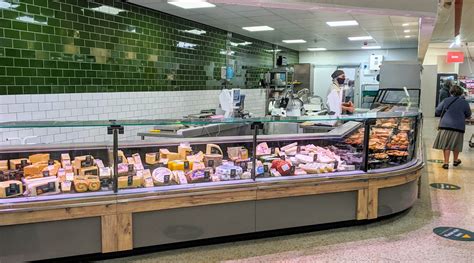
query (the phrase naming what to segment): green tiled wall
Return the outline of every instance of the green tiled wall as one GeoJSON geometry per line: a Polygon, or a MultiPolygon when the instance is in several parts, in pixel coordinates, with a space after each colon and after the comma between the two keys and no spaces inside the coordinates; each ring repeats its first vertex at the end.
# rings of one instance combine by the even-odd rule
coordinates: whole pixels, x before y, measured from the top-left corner
{"type": "MultiPolygon", "coordinates": [[[[105,0],[88,1],[84,0],[6,0],[0,9],[0,95],[11,94],[31,94],[142,91],[171,91],[213,89],[220,88],[220,68],[230,61],[236,68],[236,80],[231,84],[243,88],[255,88],[262,73],[271,68],[273,63],[272,44],[230,33],[225,31],[156,11],[117,1],[105,0]],[[91,10],[104,4],[125,10],[117,15],[113,15],[91,10]],[[206,34],[198,35],[184,32],[191,29],[205,30],[206,34]],[[239,45],[246,42],[252,43],[247,45],[239,45]]],[[[278,47],[291,63],[298,63],[298,52],[278,47]]]]}

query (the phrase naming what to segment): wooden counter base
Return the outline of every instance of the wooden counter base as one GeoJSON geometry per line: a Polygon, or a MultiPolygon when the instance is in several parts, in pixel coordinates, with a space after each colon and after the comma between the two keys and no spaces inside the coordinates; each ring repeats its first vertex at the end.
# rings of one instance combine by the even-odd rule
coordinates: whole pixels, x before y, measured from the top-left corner
{"type": "MultiPolygon", "coordinates": [[[[259,207],[266,207],[270,209],[281,200],[291,202],[300,198],[307,198],[308,202],[319,196],[331,198],[331,194],[342,193],[352,193],[344,196],[345,200],[354,196],[354,214],[350,217],[356,220],[376,219],[379,215],[379,191],[393,187],[397,187],[415,183],[419,181],[423,164],[419,162],[414,165],[403,170],[380,174],[367,174],[341,177],[337,178],[312,178],[297,180],[265,181],[257,181],[252,183],[164,192],[160,191],[138,194],[121,195],[121,194],[103,197],[42,202],[23,203],[14,205],[0,205],[0,237],[5,229],[22,225],[56,221],[90,218],[100,218],[100,249],[103,253],[130,250],[137,246],[134,242],[134,222],[134,217],[164,211],[168,213],[172,210],[180,211],[194,207],[209,208],[241,203],[255,208],[256,217],[258,217],[259,207]]],[[[25,260],[45,259],[37,255],[32,255],[25,260]]],[[[0,255],[0,261],[10,259],[8,255],[0,255]]],[[[259,231],[259,227],[251,225],[248,229],[259,231]]],[[[410,199],[405,203],[411,206],[414,201],[410,199]]],[[[407,209],[406,205],[402,205],[402,209],[407,209]]],[[[331,207],[336,211],[339,207],[331,207]]],[[[57,255],[62,257],[71,255],[57,255]]]]}

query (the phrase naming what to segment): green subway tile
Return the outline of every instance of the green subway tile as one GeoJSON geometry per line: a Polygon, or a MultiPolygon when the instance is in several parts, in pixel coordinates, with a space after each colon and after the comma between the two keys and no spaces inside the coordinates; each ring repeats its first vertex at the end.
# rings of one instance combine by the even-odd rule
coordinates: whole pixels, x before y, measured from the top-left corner
{"type": "Polygon", "coordinates": [[[14,66],[17,67],[29,67],[29,61],[26,59],[20,59],[16,58],[15,60],[14,58],[14,66]]]}
{"type": "Polygon", "coordinates": [[[52,87],[51,88],[51,93],[64,93],[65,91],[65,90],[64,86],[54,86],[52,87]]]}
{"type": "Polygon", "coordinates": [[[13,47],[16,49],[27,49],[28,47],[28,43],[27,41],[19,40],[15,40],[17,39],[13,40],[13,47]]]}
{"type": "Polygon", "coordinates": [[[15,84],[18,85],[30,85],[30,78],[28,77],[15,77],[15,84]]]}
{"type": "MultiPolygon", "coordinates": [[[[75,93],[76,91],[75,86],[66,86],[65,89],[65,93],[75,93]]],[[[72,82],[71,85],[73,85],[72,82]]]]}
{"type": "Polygon", "coordinates": [[[61,11],[70,13],[71,11],[72,13],[71,5],[65,4],[61,4],[61,11]]]}
{"type": "Polygon", "coordinates": [[[6,75],[7,70],[6,69],[5,67],[0,67],[0,76],[2,76],[6,75]]]}
{"type": "Polygon", "coordinates": [[[51,71],[51,76],[54,77],[61,77],[63,76],[62,72],[64,72],[60,69],[54,69],[52,70],[51,71]]]}
{"type": "Polygon", "coordinates": [[[22,71],[22,75],[25,76],[36,76],[36,69],[32,68],[23,68],[22,71]]]}
{"type": "Polygon", "coordinates": [[[21,39],[26,40],[34,40],[35,38],[35,34],[30,32],[20,32],[20,35],[21,39]]]}
{"type": "Polygon", "coordinates": [[[87,91],[87,87],[83,86],[76,86],[76,93],[86,93],[87,91]]]}
{"type": "MultiPolygon", "coordinates": [[[[54,11],[54,15],[55,13],[54,17],[58,19],[66,19],[66,14],[64,12],[60,11],[54,11]]],[[[57,21],[53,22],[56,23],[56,22],[57,21]]]]}
{"type": "Polygon", "coordinates": [[[80,85],[81,83],[81,79],[79,78],[71,78],[69,79],[70,85],[80,85]]]}
{"type": "Polygon", "coordinates": [[[5,37],[10,38],[16,38],[16,39],[20,38],[20,32],[16,30],[8,29],[4,29],[4,33],[5,37]]]}
{"type": "Polygon", "coordinates": [[[44,85],[45,83],[45,79],[41,77],[32,77],[31,80],[31,85],[44,85]]]}
{"type": "Polygon", "coordinates": [[[27,8],[27,12],[30,14],[39,14],[37,15],[41,14],[40,11],[40,7],[32,5],[28,5],[27,8]]]}
{"type": "Polygon", "coordinates": [[[8,94],[7,91],[7,87],[3,86],[0,86],[0,95],[7,95],[8,94]]]}
{"type": "Polygon", "coordinates": [[[9,77],[5,76],[0,76],[0,83],[3,85],[13,85],[15,84],[15,80],[14,77],[8,76],[9,77]]]}
{"type": "Polygon", "coordinates": [[[5,28],[9,29],[12,28],[12,21],[7,19],[0,18],[0,22],[1,28],[5,28]]]}
{"type": "MultiPolygon", "coordinates": [[[[41,8],[41,15],[43,15],[47,17],[50,17],[54,16],[54,10],[47,8],[41,8]]],[[[45,2],[47,1],[42,1],[45,2]]]]}
{"type": "Polygon", "coordinates": [[[38,93],[41,94],[49,94],[53,93],[50,91],[52,91],[51,86],[39,86],[38,89],[38,93]]]}
{"type": "Polygon", "coordinates": [[[16,57],[21,58],[21,50],[17,49],[13,49],[7,48],[5,50],[5,55],[9,57],[16,57]]]}
{"type": "Polygon", "coordinates": [[[12,10],[3,9],[2,12],[2,17],[4,18],[11,19],[15,19],[21,14],[17,12],[12,10]]]}
{"type": "Polygon", "coordinates": [[[21,56],[24,58],[35,58],[35,51],[26,50],[22,50],[21,52],[21,56]]]}
{"type": "Polygon", "coordinates": [[[52,26],[42,26],[42,32],[46,34],[54,34],[54,27],[52,26]]]}
{"type": "MultiPolygon", "coordinates": [[[[24,94],[37,94],[38,92],[38,88],[37,86],[24,86],[23,89],[24,94]]],[[[31,84],[33,85],[33,83],[31,84]]]]}
{"type": "Polygon", "coordinates": [[[55,61],[46,60],[45,62],[44,60],[44,67],[47,68],[57,68],[57,62],[55,61]]]}
{"type": "Polygon", "coordinates": [[[18,30],[25,30],[25,32],[28,28],[27,23],[19,21],[12,21],[12,28],[18,30]]]}
{"type": "Polygon", "coordinates": [[[24,94],[23,91],[23,87],[21,86],[8,86],[7,89],[7,94],[10,95],[15,95],[24,94]]]}
{"type": "Polygon", "coordinates": [[[45,77],[45,84],[48,85],[57,85],[58,83],[58,79],[56,78],[47,77],[46,79],[45,77]]]}
{"type": "Polygon", "coordinates": [[[38,33],[42,33],[42,27],[41,25],[33,24],[29,23],[31,24],[28,24],[28,31],[38,33]]]}

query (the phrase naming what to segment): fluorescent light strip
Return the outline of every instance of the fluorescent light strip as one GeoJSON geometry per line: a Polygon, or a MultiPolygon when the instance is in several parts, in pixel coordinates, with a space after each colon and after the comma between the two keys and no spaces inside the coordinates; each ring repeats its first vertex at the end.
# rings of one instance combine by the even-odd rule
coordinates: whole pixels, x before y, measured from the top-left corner
{"type": "Polygon", "coordinates": [[[358,41],[367,40],[371,40],[374,38],[370,36],[359,36],[357,37],[349,37],[347,38],[351,41],[358,41]]]}
{"type": "Polygon", "coordinates": [[[381,49],[381,46],[363,46],[360,48],[365,49],[381,49]]]}
{"type": "Polygon", "coordinates": [[[328,49],[326,48],[307,48],[308,51],[325,51],[328,49]]]}
{"type": "Polygon", "coordinates": [[[282,40],[282,42],[290,44],[301,43],[306,43],[306,41],[302,39],[297,39],[293,40],[282,40]]]}
{"type": "Polygon", "coordinates": [[[405,36],[403,37],[405,38],[411,38],[411,36],[407,35],[405,36]]]}
{"type": "Polygon", "coordinates": [[[411,31],[407,29],[408,30],[404,30],[404,33],[410,33],[411,31]]]}
{"type": "Polygon", "coordinates": [[[406,23],[402,24],[403,27],[405,27],[409,26],[409,23],[406,23]]]}
{"type": "Polygon", "coordinates": [[[116,8],[111,6],[103,5],[101,5],[101,6],[93,8],[90,9],[96,11],[97,11],[102,13],[114,15],[117,15],[121,12],[125,12],[125,10],[116,8]]]}
{"type": "Polygon", "coordinates": [[[350,20],[346,21],[332,21],[326,22],[329,26],[334,27],[351,26],[355,26],[359,25],[357,21],[353,20],[350,20]]]}
{"type": "Polygon", "coordinates": [[[181,8],[186,9],[208,8],[215,7],[215,5],[207,2],[208,1],[202,0],[170,0],[172,1],[168,1],[168,4],[174,5],[181,8]]]}
{"type": "Polygon", "coordinates": [[[253,26],[251,27],[242,27],[242,29],[252,32],[265,31],[270,31],[274,30],[274,28],[267,26],[253,26]]]}

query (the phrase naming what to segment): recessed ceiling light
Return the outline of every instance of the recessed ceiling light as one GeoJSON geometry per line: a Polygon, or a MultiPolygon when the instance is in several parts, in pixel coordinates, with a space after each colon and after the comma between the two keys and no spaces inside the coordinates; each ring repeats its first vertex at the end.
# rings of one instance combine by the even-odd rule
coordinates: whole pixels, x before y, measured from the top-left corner
{"type": "Polygon", "coordinates": [[[371,40],[374,38],[370,36],[359,36],[357,37],[349,37],[347,38],[351,41],[358,41],[367,40],[371,40]]]}
{"type": "Polygon", "coordinates": [[[410,38],[412,36],[406,35],[405,34],[404,38],[410,38]]]}
{"type": "Polygon", "coordinates": [[[405,27],[409,26],[409,23],[406,23],[402,24],[403,27],[405,27]]]}
{"type": "Polygon", "coordinates": [[[242,27],[242,29],[252,32],[265,31],[270,31],[274,30],[274,28],[267,26],[253,26],[251,27],[242,27]]]}
{"type": "Polygon", "coordinates": [[[307,48],[308,51],[325,51],[328,49],[324,48],[307,48]]]}
{"type": "Polygon", "coordinates": [[[404,30],[404,33],[410,33],[412,31],[408,30],[404,30]]]}
{"type": "Polygon", "coordinates": [[[358,24],[358,22],[354,20],[350,20],[346,21],[334,21],[326,22],[329,26],[333,27],[350,26],[357,26],[358,24]]]}
{"type": "Polygon", "coordinates": [[[181,30],[184,32],[196,35],[201,35],[206,33],[206,31],[204,30],[195,29],[191,29],[189,30],[181,30]]]}
{"type": "Polygon", "coordinates": [[[101,6],[93,8],[90,9],[96,11],[103,13],[114,15],[118,15],[121,12],[125,12],[125,10],[116,8],[111,6],[103,5],[101,5],[101,6]]]}
{"type": "Polygon", "coordinates": [[[215,7],[215,5],[206,1],[207,0],[169,0],[168,3],[184,9],[188,9],[205,8],[215,7]]]}
{"type": "Polygon", "coordinates": [[[363,46],[360,48],[365,49],[381,49],[381,46],[363,46]]]}
{"type": "Polygon", "coordinates": [[[306,41],[302,39],[297,39],[293,40],[282,40],[282,42],[290,44],[297,43],[306,43],[306,41]]]}

